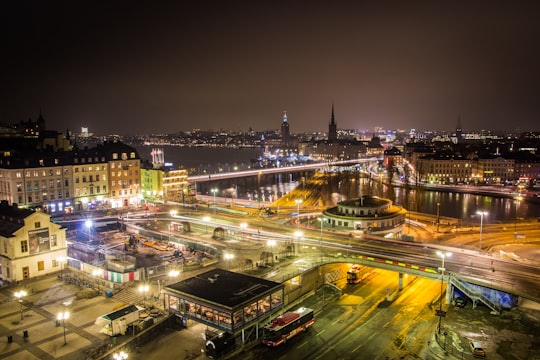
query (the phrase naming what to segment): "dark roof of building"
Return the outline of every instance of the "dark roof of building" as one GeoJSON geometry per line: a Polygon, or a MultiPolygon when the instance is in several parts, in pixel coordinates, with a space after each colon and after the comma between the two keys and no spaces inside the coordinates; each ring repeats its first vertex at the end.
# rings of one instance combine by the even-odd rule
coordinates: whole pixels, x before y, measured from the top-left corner
{"type": "Polygon", "coordinates": [[[272,289],[276,289],[284,285],[277,282],[262,279],[244,274],[237,273],[217,268],[168,286],[167,288],[210,302],[223,305],[230,308],[233,308],[244,303],[255,297],[257,297],[272,289]]]}
{"type": "Polygon", "coordinates": [[[7,237],[11,237],[18,230],[24,226],[24,219],[34,212],[33,210],[25,209],[18,208],[17,204],[10,206],[6,200],[2,200],[0,203],[0,236],[7,237]]]}
{"type": "Polygon", "coordinates": [[[136,305],[129,305],[127,306],[122,308],[115,311],[102,316],[102,318],[107,319],[111,321],[122,317],[126,315],[134,312],[138,312],[139,310],[136,305]]]}

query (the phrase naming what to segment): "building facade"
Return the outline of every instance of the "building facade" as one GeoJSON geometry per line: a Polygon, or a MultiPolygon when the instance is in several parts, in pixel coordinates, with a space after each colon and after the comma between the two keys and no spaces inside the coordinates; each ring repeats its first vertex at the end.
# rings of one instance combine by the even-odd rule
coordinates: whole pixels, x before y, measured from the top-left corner
{"type": "Polygon", "coordinates": [[[345,230],[354,230],[379,236],[391,236],[397,238],[401,236],[405,221],[406,210],[399,206],[393,205],[392,200],[369,196],[361,196],[363,197],[342,201],[336,206],[323,211],[323,226],[331,228],[339,228],[345,230]]]}
{"type": "Polygon", "coordinates": [[[67,257],[66,228],[52,222],[50,215],[38,210],[20,209],[16,204],[10,206],[5,200],[0,203],[0,277],[3,282],[15,282],[60,271],[67,257]]]}

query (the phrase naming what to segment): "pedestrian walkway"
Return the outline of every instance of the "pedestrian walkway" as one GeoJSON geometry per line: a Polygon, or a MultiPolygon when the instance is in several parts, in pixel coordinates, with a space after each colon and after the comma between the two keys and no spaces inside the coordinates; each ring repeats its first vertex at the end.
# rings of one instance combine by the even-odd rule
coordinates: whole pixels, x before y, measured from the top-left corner
{"type": "Polygon", "coordinates": [[[81,289],[75,285],[65,284],[55,275],[51,275],[35,280],[30,280],[22,284],[0,288],[0,358],[7,360],[33,359],[54,360],[52,359],[68,360],[91,359],[90,354],[97,354],[96,349],[108,350],[112,349],[112,338],[100,333],[100,326],[94,324],[97,317],[110,312],[122,305],[140,299],[140,295],[133,292],[133,289],[128,288],[120,292],[121,296],[106,297],[102,294],[92,298],[78,298],[81,289]],[[22,289],[27,292],[20,303],[14,298],[14,293],[22,289]],[[57,314],[65,311],[69,312],[69,317],[64,321],[57,321],[57,314]]]}

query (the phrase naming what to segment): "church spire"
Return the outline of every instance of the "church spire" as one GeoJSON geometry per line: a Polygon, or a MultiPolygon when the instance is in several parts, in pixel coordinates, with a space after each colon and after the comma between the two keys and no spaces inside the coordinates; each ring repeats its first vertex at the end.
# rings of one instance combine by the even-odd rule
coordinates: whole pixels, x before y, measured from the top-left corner
{"type": "Polygon", "coordinates": [[[337,125],[335,121],[334,110],[334,103],[332,103],[331,116],[331,120],[329,126],[328,137],[328,141],[331,142],[337,140],[337,125]]]}

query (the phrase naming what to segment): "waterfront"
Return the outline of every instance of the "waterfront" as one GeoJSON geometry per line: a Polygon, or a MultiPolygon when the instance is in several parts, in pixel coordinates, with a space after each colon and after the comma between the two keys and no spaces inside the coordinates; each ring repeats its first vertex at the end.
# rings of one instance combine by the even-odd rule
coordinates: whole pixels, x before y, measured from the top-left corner
{"type": "MultiPolygon", "coordinates": [[[[464,225],[479,222],[477,211],[485,211],[489,214],[483,219],[488,223],[507,221],[515,219],[539,217],[540,211],[540,204],[526,201],[517,202],[513,199],[493,196],[477,195],[465,193],[433,191],[422,189],[418,190],[401,187],[385,185],[378,181],[369,180],[364,178],[360,182],[358,176],[356,182],[341,182],[337,185],[329,184],[326,192],[333,195],[336,199],[357,197],[363,194],[379,196],[391,199],[395,203],[409,210],[432,214],[436,214],[438,202],[440,216],[460,219],[464,225]]],[[[223,172],[233,171],[235,165],[240,169],[246,169],[258,155],[258,150],[254,148],[241,149],[233,148],[177,147],[172,146],[158,147],[145,146],[137,148],[141,157],[147,160],[151,158],[150,153],[153,148],[163,148],[166,162],[172,162],[174,166],[205,168],[216,170],[221,168],[223,172]]],[[[198,191],[203,194],[210,194],[210,188],[219,188],[218,196],[241,199],[254,200],[273,201],[289,192],[296,187],[304,183],[303,175],[298,173],[278,176],[264,176],[253,181],[244,180],[211,182],[204,185],[199,185],[198,191]]]]}

